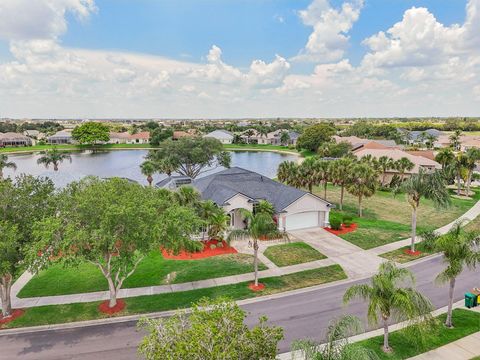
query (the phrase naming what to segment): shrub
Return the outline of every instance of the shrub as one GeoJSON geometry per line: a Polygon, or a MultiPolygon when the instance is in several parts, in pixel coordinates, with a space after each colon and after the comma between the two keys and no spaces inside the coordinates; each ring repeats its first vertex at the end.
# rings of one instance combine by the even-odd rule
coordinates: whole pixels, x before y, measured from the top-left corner
{"type": "Polygon", "coordinates": [[[340,230],[341,228],[341,221],[339,219],[333,218],[330,221],[330,228],[334,230],[340,230]]]}
{"type": "Polygon", "coordinates": [[[342,219],[342,221],[345,227],[350,227],[352,225],[353,221],[353,217],[350,215],[344,215],[342,219]]]}

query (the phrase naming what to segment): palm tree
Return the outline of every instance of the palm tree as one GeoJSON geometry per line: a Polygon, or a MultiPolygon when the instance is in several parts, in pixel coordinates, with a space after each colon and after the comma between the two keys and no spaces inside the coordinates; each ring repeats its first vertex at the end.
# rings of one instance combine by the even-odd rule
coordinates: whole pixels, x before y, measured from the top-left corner
{"type": "Polygon", "coordinates": [[[265,200],[260,200],[254,207],[254,213],[266,213],[272,216],[275,214],[275,207],[269,202],[265,200]]]}
{"type": "Polygon", "coordinates": [[[147,180],[149,184],[149,186],[152,186],[153,179],[153,175],[156,171],[156,167],[154,163],[152,161],[148,160],[146,161],[144,161],[140,166],[142,174],[147,177],[147,180]]]}
{"type": "Polygon", "coordinates": [[[236,229],[231,231],[227,239],[229,241],[239,239],[251,239],[253,243],[254,257],[254,285],[258,287],[258,251],[259,247],[258,242],[259,239],[265,239],[286,238],[287,234],[278,230],[277,225],[270,214],[263,212],[256,212],[256,215],[245,209],[238,209],[247,222],[247,229],[236,229]]]}
{"type": "Polygon", "coordinates": [[[202,239],[204,239],[205,233],[209,233],[210,222],[213,217],[218,213],[218,206],[211,200],[207,200],[201,202],[198,207],[198,214],[202,220],[204,220],[206,224],[206,231],[202,231],[202,239]]]}
{"type": "Polygon", "coordinates": [[[375,360],[379,359],[375,352],[371,350],[362,347],[357,344],[349,344],[349,337],[357,334],[362,331],[362,326],[360,321],[357,317],[350,315],[345,315],[340,318],[332,320],[328,325],[326,337],[326,344],[319,345],[309,340],[304,340],[294,341],[292,345],[292,351],[301,351],[301,359],[308,360],[375,360]]]}
{"type": "Polygon", "coordinates": [[[347,186],[347,191],[358,198],[358,216],[362,217],[363,212],[362,207],[362,201],[364,197],[370,197],[375,193],[377,184],[377,173],[374,168],[366,163],[358,163],[353,166],[351,170],[353,175],[350,180],[351,180],[347,186]]]}
{"type": "Polygon", "coordinates": [[[480,149],[476,148],[470,148],[466,151],[465,156],[465,167],[467,171],[467,177],[466,196],[470,196],[470,190],[473,173],[477,163],[480,159],[480,149]]]}
{"type": "Polygon", "coordinates": [[[55,146],[53,149],[43,152],[42,155],[37,161],[38,164],[43,164],[47,169],[50,165],[54,165],[53,166],[54,171],[58,171],[58,167],[60,163],[61,163],[65,160],[69,160],[71,164],[72,160],[71,156],[67,153],[65,152],[60,152],[55,146]]]}
{"type": "Polygon", "coordinates": [[[230,220],[230,218],[226,212],[221,208],[217,207],[216,211],[209,217],[207,221],[208,227],[208,234],[211,239],[224,240],[224,235],[227,231],[230,220]]]}
{"type": "Polygon", "coordinates": [[[437,141],[437,137],[435,135],[429,134],[428,134],[428,132],[425,138],[425,144],[427,149],[433,149],[434,147],[435,142],[437,141]]]}
{"type": "Polygon", "coordinates": [[[449,298],[447,316],[445,324],[448,328],[453,326],[452,317],[453,300],[456,281],[457,277],[461,274],[465,266],[473,270],[480,261],[480,253],[479,232],[467,232],[462,229],[462,222],[457,222],[448,233],[442,236],[433,236],[426,245],[435,251],[443,253],[443,259],[447,266],[437,277],[436,280],[439,283],[449,283],[449,298]]]}
{"type": "Polygon", "coordinates": [[[451,165],[455,170],[457,185],[457,195],[461,195],[461,184],[462,172],[465,168],[467,165],[467,159],[464,153],[458,152],[454,157],[453,161],[451,165]]]}
{"type": "Polygon", "coordinates": [[[199,204],[201,197],[200,193],[194,188],[191,186],[181,186],[175,191],[174,195],[175,199],[179,205],[184,206],[196,206],[199,204]]]}
{"type": "Polygon", "coordinates": [[[318,185],[320,181],[319,176],[319,172],[317,169],[318,160],[312,157],[311,157],[304,160],[298,167],[296,184],[302,187],[306,187],[311,194],[313,190],[313,186],[318,185]]]}
{"type": "Polygon", "coordinates": [[[382,173],[382,178],[381,185],[385,187],[385,180],[386,174],[389,170],[394,169],[395,165],[395,163],[393,159],[387,156],[381,156],[378,160],[378,165],[379,169],[382,173]]]}
{"type": "Polygon", "coordinates": [[[327,200],[327,189],[328,181],[331,180],[331,166],[330,168],[331,163],[330,161],[322,160],[317,160],[315,166],[315,179],[319,182],[323,184],[324,190],[324,199],[327,200]]]}
{"type": "Polygon", "coordinates": [[[439,172],[430,173],[420,170],[419,174],[412,174],[412,176],[400,185],[400,187],[395,191],[401,191],[405,193],[408,201],[412,209],[411,224],[411,252],[415,251],[416,232],[417,220],[417,212],[421,199],[423,198],[432,200],[435,206],[440,207],[447,207],[450,203],[450,197],[444,179],[439,172]]]}
{"type": "Polygon", "coordinates": [[[331,167],[331,174],[334,185],[340,186],[340,200],[339,209],[343,210],[344,193],[345,187],[351,180],[351,178],[353,175],[351,169],[354,163],[352,159],[348,158],[342,158],[332,162],[331,167]]]}
{"type": "Polygon", "coordinates": [[[449,164],[453,162],[455,156],[453,152],[450,148],[443,148],[443,149],[439,151],[437,155],[435,156],[435,160],[442,165],[442,169],[445,169],[449,164]]]}
{"type": "Polygon", "coordinates": [[[348,303],[357,297],[368,301],[368,319],[369,323],[376,325],[380,317],[383,324],[384,334],[384,339],[383,350],[386,352],[392,351],[389,345],[389,322],[392,317],[399,320],[407,319],[412,320],[419,318],[427,319],[433,308],[429,300],[411,286],[402,287],[400,284],[406,284],[408,280],[413,286],[415,280],[414,275],[407,268],[399,268],[392,262],[384,262],[379,267],[379,271],[371,278],[371,285],[365,284],[352,285],[345,293],[343,299],[344,303],[348,303]]]}
{"type": "Polygon", "coordinates": [[[277,176],[278,180],[291,186],[298,187],[298,178],[297,174],[298,170],[298,164],[293,161],[285,161],[281,163],[280,164],[277,171],[277,176]]]}
{"type": "Polygon", "coordinates": [[[250,144],[250,140],[251,138],[255,133],[253,129],[249,129],[244,132],[245,137],[246,135],[247,137],[247,144],[250,144]]]}
{"type": "Polygon", "coordinates": [[[414,167],[415,166],[413,162],[411,162],[408,158],[404,157],[403,157],[396,161],[395,162],[395,169],[399,172],[400,176],[400,180],[403,181],[405,173],[408,171],[411,171],[414,167]]]}
{"type": "Polygon", "coordinates": [[[288,132],[286,131],[282,131],[280,137],[280,141],[282,145],[286,146],[290,140],[290,136],[288,132]]]}
{"type": "Polygon", "coordinates": [[[6,168],[10,168],[14,170],[14,172],[17,168],[16,164],[15,163],[11,161],[9,163],[8,158],[9,157],[5,154],[0,154],[0,179],[4,178],[3,177],[3,169],[6,168]]]}
{"type": "Polygon", "coordinates": [[[462,131],[460,130],[455,130],[453,134],[449,137],[450,143],[451,148],[456,151],[460,150],[461,146],[461,139],[462,131]]]}

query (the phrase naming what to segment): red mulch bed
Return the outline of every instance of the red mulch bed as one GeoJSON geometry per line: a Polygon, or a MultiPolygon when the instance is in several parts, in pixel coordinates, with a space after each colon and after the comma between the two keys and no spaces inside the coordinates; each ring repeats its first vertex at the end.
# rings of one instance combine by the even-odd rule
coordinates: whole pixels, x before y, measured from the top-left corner
{"type": "Polygon", "coordinates": [[[352,223],[349,227],[345,227],[342,223],[340,230],[334,230],[328,227],[323,228],[334,235],[340,235],[348,233],[355,231],[358,227],[359,226],[355,223],[352,223]]]}
{"type": "Polygon", "coordinates": [[[25,312],[23,309],[14,309],[11,316],[5,318],[4,319],[0,313],[0,326],[8,323],[22,316],[25,312]]]}
{"type": "Polygon", "coordinates": [[[124,309],[126,305],[125,301],[118,299],[117,302],[116,306],[115,306],[111,308],[109,306],[109,300],[107,300],[101,303],[98,308],[100,312],[110,315],[117,313],[123,310],[125,310],[124,309]]]}
{"type": "Polygon", "coordinates": [[[219,255],[228,254],[233,254],[238,253],[236,249],[230,246],[224,241],[222,241],[223,246],[217,246],[219,242],[218,240],[210,240],[203,243],[205,248],[201,251],[192,253],[186,251],[182,251],[176,255],[163,249],[161,250],[164,258],[168,259],[179,260],[190,260],[201,259],[219,255]],[[209,247],[214,244],[216,247],[214,250],[209,247]]]}
{"type": "Polygon", "coordinates": [[[265,289],[265,285],[261,283],[257,284],[259,285],[257,286],[256,287],[254,283],[250,283],[248,286],[250,289],[251,290],[255,292],[261,291],[265,289]]]}
{"type": "Polygon", "coordinates": [[[412,252],[410,249],[405,249],[404,252],[405,254],[413,256],[419,256],[422,252],[417,250],[412,252]]]}

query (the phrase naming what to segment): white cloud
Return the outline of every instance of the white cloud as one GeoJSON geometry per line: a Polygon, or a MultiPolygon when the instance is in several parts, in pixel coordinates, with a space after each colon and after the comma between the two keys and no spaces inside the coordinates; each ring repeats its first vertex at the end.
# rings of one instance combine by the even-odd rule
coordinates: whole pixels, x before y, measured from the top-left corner
{"type": "Polygon", "coordinates": [[[267,63],[261,60],[255,60],[251,63],[249,71],[247,75],[247,82],[253,86],[260,87],[276,87],[281,85],[290,68],[290,64],[282,56],[276,55],[275,59],[272,63],[267,63]]]}
{"type": "Polygon", "coordinates": [[[50,0],[46,1],[30,0],[2,0],[0,3],[0,38],[11,40],[52,39],[56,38],[67,30],[67,24],[65,16],[67,12],[74,14],[78,19],[82,20],[87,19],[89,15],[97,10],[94,0],[50,0]]]}
{"type": "Polygon", "coordinates": [[[314,0],[307,9],[299,12],[299,15],[305,25],[312,26],[313,30],[309,37],[304,49],[293,59],[297,61],[322,62],[324,63],[338,60],[343,57],[349,44],[349,38],[348,33],[360,16],[360,12],[363,6],[363,0],[355,0],[343,3],[340,9],[336,9],[331,6],[328,0],[314,0]]]}

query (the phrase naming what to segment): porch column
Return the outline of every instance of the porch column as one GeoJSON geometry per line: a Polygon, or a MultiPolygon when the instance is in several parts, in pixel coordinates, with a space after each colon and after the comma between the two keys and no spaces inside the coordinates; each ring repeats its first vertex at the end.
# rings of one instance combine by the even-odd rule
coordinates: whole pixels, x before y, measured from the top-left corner
{"type": "Polygon", "coordinates": [[[325,211],[324,214],[325,214],[324,219],[324,225],[322,226],[326,227],[330,225],[329,222],[329,211],[325,211]]]}

